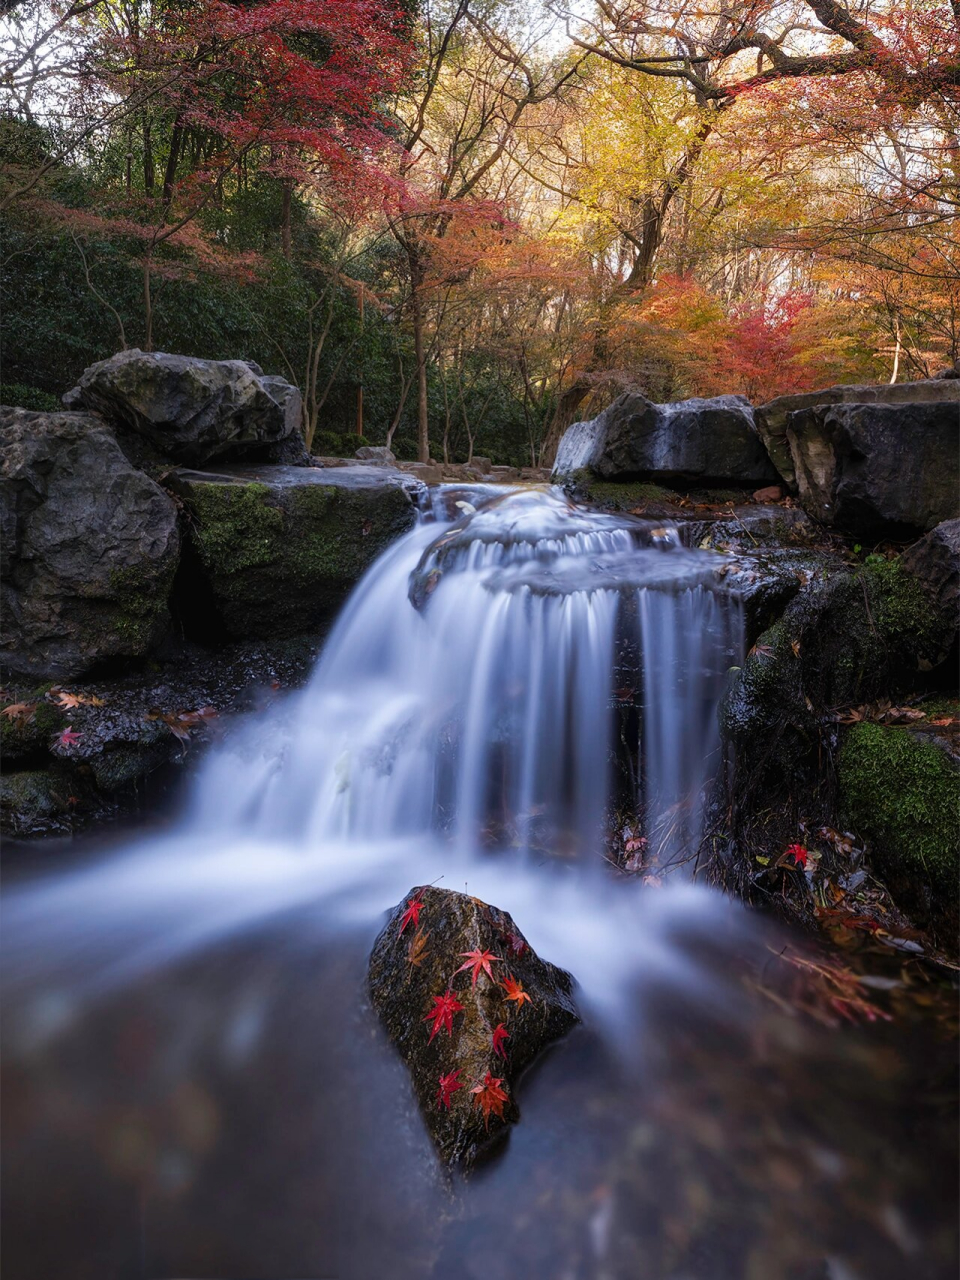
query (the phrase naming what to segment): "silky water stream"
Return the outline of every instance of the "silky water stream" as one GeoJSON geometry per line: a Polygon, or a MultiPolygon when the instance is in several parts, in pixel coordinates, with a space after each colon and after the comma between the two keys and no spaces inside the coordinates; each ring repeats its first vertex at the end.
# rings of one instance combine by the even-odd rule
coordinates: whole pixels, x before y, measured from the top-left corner
{"type": "MultiPolygon", "coordinates": [[[[794,941],[697,882],[705,799],[720,762],[716,706],[742,648],[740,603],[722,587],[713,555],[682,548],[673,529],[574,508],[557,490],[435,490],[432,510],[376,562],[345,607],[307,687],[265,712],[237,720],[208,756],[173,833],[74,854],[69,864],[12,872],[4,896],[4,1260],[8,1280],[426,1278],[437,1280],[863,1280],[955,1274],[955,1134],[944,1112],[953,1077],[934,1025],[904,1000],[901,1021],[828,1029],[795,1009],[768,970],[794,941]],[[522,1117],[506,1149],[465,1180],[438,1168],[401,1064],[380,1031],[365,994],[365,961],[386,912],[414,884],[460,888],[510,911],[538,953],[573,972],[584,1023],[529,1074],[518,1093],[522,1117]],[[615,873],[606,859],[605,835],[616,810],[646,842],[644,876],[615,873]]],[[[867,956],[865,980],[888,997],[912,980],[867,956]]]]}

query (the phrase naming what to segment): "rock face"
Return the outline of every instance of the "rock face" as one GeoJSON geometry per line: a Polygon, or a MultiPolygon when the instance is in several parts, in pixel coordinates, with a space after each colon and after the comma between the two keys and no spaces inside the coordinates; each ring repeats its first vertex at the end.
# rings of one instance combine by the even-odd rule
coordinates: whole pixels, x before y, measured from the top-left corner
{"type": "Polygon", "coordinates": [[[228,637],[269,638],[305,633],[330,620],[354,584],[378,554],[416,521],[416,503],[423,486],[399,472],[368,466],[334,468],[230,467],[219,472],[179,470],[170,481],[187,508],[191,554],[195,553],[200,581],[195,582],[190,608],[200,610],[211,600],[228,637]]]}
{"type": "Polygon", "coordinates": [[[796,492],[797,482],[795,462],[787,436],[787,420],[791,413],[837,404],[882,404],[945,403],[960,404],[960,382],[934,379],[888,385],[840,385],[813,392],[782,396],[755,409],[757,428],[775,466],[792,491],[796,492]]]}
{"type": "Polygon", "coordinates": [[[214,458],[251,454],[300,435],[300,391],[280,378],[263,376],[258,368],[240,360],[216,361],[132,349],[86,368],[78,385],[63,397],[67,407],[93,409],[139,433],[171,460],[196,466],[214,458]]]}
{"type": "Polygon", "coordinates": [[[946,634],[943,654],[945,658],[960,629],[960,518],[941,523],[906,551],[901,560],[902,568],[918,582],[944,625],[946,634]]]}
{"type": "Polygon", "coordinates": [[[753,489],[780,480],[758,435],[749,402],[740,396],[723,396],[712,399],[695,399],[657,406],[638,393],[626,393],[590,422],[572,424],[561,441],[554,470],[554,477],[586,470],[604,479],[624,478],[647,479],[671,484],[730,485],[753,489]]]}
{"type": "Polygon", "coordinates": [[[817,519],[863,538],[902,537],[931,529],[940,522],[960,515],[956,470],[960,453],[960,408],[956,403],[927,403],[818,406],[788,414],[786,433],[796,468],[796,479],[802,506],[817,519]]]}
{"type": "Polygon", "coordinates": [[[129,463],[106,424],[96,415],[76,413],[38,413],[6,408],[0,414],[3,457],[0,467],[0,516],[2,535],[3,666],[42,679],[71,679],[107,658],[143,656],[159,638],[168,623],[167,601],[180,554],[176,506],[168,494],[129,463]]]}
{"type": "Polygon", "coordinates": [[[356,451],[355,456],[358,460],[378,463],[382,465],[391,465],[396,462],[396,458],[392,451],[385,446],[363,446],[356,451]]]}
{"type": "Polygon", "coordinates": [[[369,968],[369,985],[373,1004],[408,1068],[428,1130],[444,1162],[470,1164],[484,1147],[502,1136],[519,1115],[513,1094],[518,1076],[548,1044],[562,1036],[579,1021],[572,997],[570,975],[536,957],[508,914],[467,895],[430,886],[415,887],[394,910],[373,948],[369,968]],[[449,1031],[441,1011],[436,1034],[432,1034],[439,1000],[449,997],[449,1031]],[[470,967],[484,952],[489,974],[482,965],[470,967]]]}

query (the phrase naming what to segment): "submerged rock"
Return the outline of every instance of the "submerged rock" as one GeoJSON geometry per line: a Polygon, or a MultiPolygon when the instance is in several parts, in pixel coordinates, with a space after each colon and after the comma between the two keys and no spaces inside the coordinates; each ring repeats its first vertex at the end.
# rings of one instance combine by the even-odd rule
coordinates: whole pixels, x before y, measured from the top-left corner
{"type": "Polygon", "coordinates": [[[567,476],[583,469],[604,479],[641,478],[670,484],[735,485],[751,490],[780,480],[758,434],[749,402],[741,396],[722,396],[711,399],[692,399],[671,404],[654,404],[638,393],[627,393],[619,397],[593,421],[573,424],[561,439],[553,476],[567,476]]]}
{"type": "Polygon", "coordinates": [[[181,464],[196,465],[218,457],[246,455],[294,438],[294,452],[283,461],[302,464],[307,456],[300,437],[301,399],[299,391],[281,378],[264,376],[258,367],[241,360],[218,361],[132,349],[86,368],[77,386],[64,396],[65,406],[97,410],[145,437],[166,456],[181,464]]]}
{"type": "Polygon", "coordinates": [[[508,1125],[520,1118],[514,1096],[519,1075],[553,1041],[561,1037],[579,1021],[572,995],[570,975],[537,957],[506,912],[464,894],[429,886],[415,887],[392,912],[372,951],[368,974],[371,999],[389,1035],[407,1065],[425,1123],[443,1161],[470,1165],[484,1148],[505,1135],[508,1125]]]}
{"type": "Polygon", "coordinates": [[[960,403],[960,383],[934,379],[895,384],[859,385],[839,385],[816,391],[782,396],[756,408],[755,417],[757,427],[770,456],[781,475],[794,493],[797,487],[796,464],[787,435],[788,415],[798,411],[838,404],[865,404],[960,403]]]}
{"type": "Polygon", "coordinates": [[[800,500],[806,510],[817,519],[865,539],[900,538],[932,529],[937,523],[960,516],[957,482],[958,446],[960,442],[960,412],[954,403],[892,404],[818,406],[788,414],[786,432],[794,460],[800,500]]]}
{"type": "Polygon", "coordinates": [[[282,637],[305,633],[329,621],[367,567],[388,544],[414,524],[421,484],[397,471],[360,465],[340,468],[235,467],[216,472],[177,470],[171,482],[187,511],[191,553],[196,555],[197,573],[185,608],[195,614],[212,606],[228,636],[236,638],[282,637]]]}
{"type": "Polygon", "coordinates": [[[0,416],[3,457],[0,467],[0,517],[2,524],[3,665],[14,672],[40,678],[71,679],[106,659],[144,656],[164,632],[169,620],[167,602],[178,561],[180,544],[175,503],[156,483],[130,464],[107,425],[97,415],[76,413],[37,413],[5,408],[0,416]]]}

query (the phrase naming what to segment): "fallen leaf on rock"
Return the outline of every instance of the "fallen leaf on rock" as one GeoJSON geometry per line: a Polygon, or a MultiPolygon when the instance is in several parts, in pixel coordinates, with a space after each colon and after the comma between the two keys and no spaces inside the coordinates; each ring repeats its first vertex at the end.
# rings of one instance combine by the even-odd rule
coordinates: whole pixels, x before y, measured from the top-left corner
{"type": "Polygon", "coordinates": [[[64,709],[73,709],[86,705],[97,707],[101,707],[105,704],[102,699],[93,695],[77,694],[62,690],[51,690],[51,696],[56,693],[55,703],[64,709]]]}
{"type": "Polygon", "coordinates": [[[467,957],[466,962],[454,972],[458,973],[468,970],[472,971],[471,988],[475,987],[481,970],[487,974],[491,981],[494,981],[490,962],[502,960],[501,958],[488,951],[477,948],[472,951],[461,953],[461,956],[467,957]]]}
{"type": "Polygon", "coordinates": [[[453,1094],[464,1087],[459,1081],[460,1069],[456,1069],[439,1077],[439,1084],[437,1096],[438,1105],[444,1107],[449,1111],[453,1094]]]}
{"type": "Polygon", "coordinates": [[[486,1127],[489,1128],[489,1119],[492,1114],[503,1120],[503,1112],[504,1104],[508,1101],[509,1095],[500,1087],[503,1082],[502,1078],[493,1077],[491,1072],[487,1072],[483,1082],[473,1088],[471,1092],[475,1097],[476,1104],[480,1106],[482,1110],[486,1127]]]}
{"type": "Polygon", "coordinates": [[[502,987],[506,994],[505,999],[516,1003],[518,1007],[521,1007],[525,1001],[533,1003],[532,998],[528,993],[523,990],[522,983],[514,978],[513,975],[509,975],[501,984],[502,987]]]}
{"type": "Polygon", "coordinates": [[[462,1011],[464,1007],[449,990],[442,995],[433,997],[434,1007],[424,1016],[423,1021],[432,1021],[433,1025],[430,1037],[431,1042],[442,1026],[446,1028],[448,1036],[452,1036],[453,1029],[452,1022],[453,1016],[458,1012],[462,1011]]]}
{"type": "Polygon", "coordinates": [[[494,1054],[506,1060],[506,1053],[503,1047],[503,1042],[509,1038],[509,1034],[506,1030],[504,1024],[500,1023],[493,1031],[492,1040],[492,1045],[494,1054]]]}
{"type": "Polygon", "coordinates": [[[425,956],[430,953],[425,943],[430,936],[429,932],[425,933],[421,928],[417,928],[416,934],[412,937],[408,948],[407,959],[409,963],[415,966],[420,966],[425,956]]]}
{"type": "Polygon", "coordinates": [[[33,717],[36,711],[37,703],[25,703],[21,702],[10,705],[4,708],[1,714],[11,720],[19,720],[25,723],[29,722],[33,717]]]}
{"type": "Polygon", "coordinates": [[[83,735],[72,731],[72,726],[68,725],[56,738],[56,744],[61,747],[68,748],[79,742],[83,735]]]}
{"type": "Polygon", "coordinates": [[[407,901],[405,910],[401,918],[400,927],[398,932],[401,936],[408,924],[412,922],[416,930],[419,926],[419,916],[424,904],[420,896],[416,895],[407,901]]]}

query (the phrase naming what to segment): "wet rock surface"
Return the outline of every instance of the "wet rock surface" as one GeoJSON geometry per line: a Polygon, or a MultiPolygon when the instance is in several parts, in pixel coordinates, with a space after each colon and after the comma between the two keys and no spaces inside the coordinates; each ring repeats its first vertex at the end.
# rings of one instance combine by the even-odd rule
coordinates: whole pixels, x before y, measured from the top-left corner
{"type": "Polygon", "coordinates": [[[147,653],[161,639],[169,620],[167,602],[180,552],[176,505],[167,493],[126,459],[109,427],[94,413],[41,413],[5,408],[0,415],[0,437],[3,447],[0,493],[2,518],[3,666],[37,678],[74,678],[107,659],[139,657],[147,653]]]}
{"type": "Polygon", "coordinates": [[[150,669],[118,678],[38,686],[13,677],[0,691],[0,744],[5,781],[0,796],[0,830],[22,836],[79,830],[162,799],[179,786],[206,746],[220,737],[237,715],[263,708],[306,680],[319,648],[318,637],[308,636],[270,645],[241,644],[213,654],[194,647],[172,647],[164,660],[152,662],[150,669]]]}
{"type": "MultiPolygon", "coordinates": [[[[957,480],[958,446],[960,442],[960,411],[955,403],[820,406],[788,414],[786,432],[794,458],[800,501],[809,514],[826,525],[834,525],[865,540],[910,538],[960,514],[957,480]]],[[[937,386],[957,385],[944,381],[937,386]]]]}
{"type": "Polygon", "coordinates": [[[359,466],[342,468],[230,467],[217,472],[178,470],[168,481],[185,506],[194,566],[192,581],[184,586],[183,610],[200,620],[204,609],[215,614],[210,625],[219,624],[229,638],[288,637],[329,622],[363,572],[388,544],[414,524],[422,486],[416,480],[386,468],[359,466]]]}
{"type": "Polygon", "coordinates": [[[572,425],[560,443],[553,475],[566,476],[582,468],[603,479],[634,477],[672,484],[734,484],[750,490],[777,483],[780,479],[758,435],[749,402],[741,396],[723,396],[710,399],[692,399],[671,404],[656,405],[638,393],[625,393],[593,420],[572,425]]]}
{"type": "Polygon", "coordinates": [[[514,1096],[519,1075],[551,1044],[580,1021],[573,1001],[571,976],[536,956],[508,913],[464,894],[431,886],[414,887],[392,912],[371,953],[368,974],[370,997],[390,1037],[407,1066],[424,1121],[443,1161],[470,1166],[484,1149],[502,1139],[520,1114],[514,1096]]]}
{"type": "Polygon", "coordinates": [[[86,368],[77,386],[64,396],[65,406],[96,410],[145,438],[166,456],[182,464],[195,465],[226,456],[239,456],[276,445],[300,433],[300,392],[282,378],[264,376],[260,370],[241,360],[217,361],[131,349],[86,368]]]}
{"type": "Polygon", "coordinates": [[[838,404],[875,404],[948,403],[960,405],[960,384],[940,379],[928,379],[895,384],[841,385],[810,392],[782,396],[755,408],[755,419],[761,437],[775,466],[792,491],[797,492],[796,463],[787,434],[788,417],[791,413],[838,404]]]}

